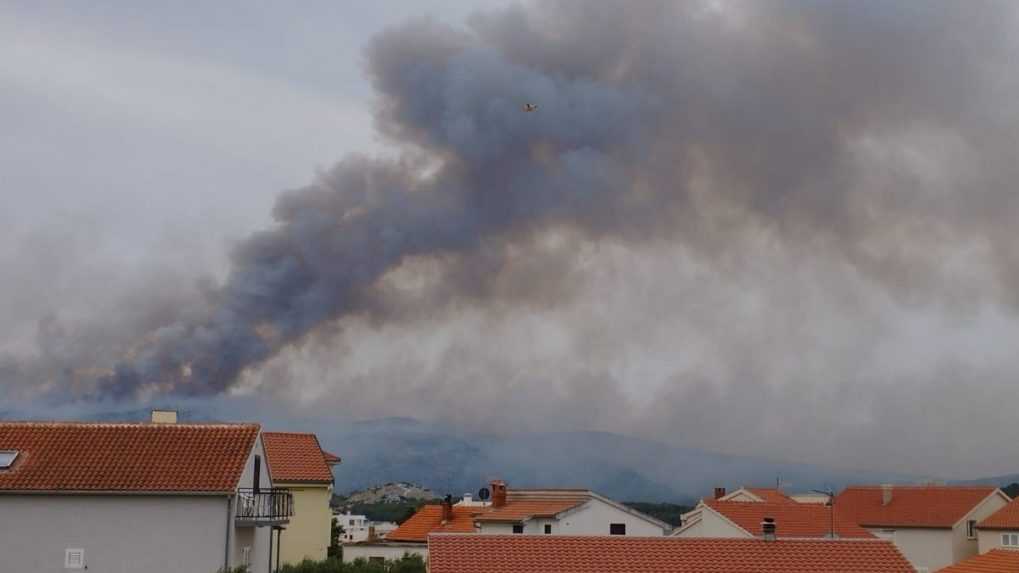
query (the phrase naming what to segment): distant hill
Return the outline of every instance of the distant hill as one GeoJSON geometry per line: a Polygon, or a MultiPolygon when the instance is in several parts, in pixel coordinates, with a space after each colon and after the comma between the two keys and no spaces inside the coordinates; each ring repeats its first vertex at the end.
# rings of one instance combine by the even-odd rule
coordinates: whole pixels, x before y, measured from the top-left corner
{"type": "Polygon", "coordinates": [[[618,500],[671,502],[686,505],[709,493],[717,484],[732,488],[744,484],[774,484],[777,475],[793,490],[843,486],[847,483],[909,481],[909,476],[835,469],[756,458],[719,454],[603,432],[523,433],[505,436],[465,433],[439,425],[403,418],[388,418],[330,428],[318,434],[325,448],[339,452],[344,462],[334,469],[337,492],[348,492],[395,479],[417,482],[441,495],[474,492],[493,478],[500,478],[517,487],[587,487],[618,500]]]}

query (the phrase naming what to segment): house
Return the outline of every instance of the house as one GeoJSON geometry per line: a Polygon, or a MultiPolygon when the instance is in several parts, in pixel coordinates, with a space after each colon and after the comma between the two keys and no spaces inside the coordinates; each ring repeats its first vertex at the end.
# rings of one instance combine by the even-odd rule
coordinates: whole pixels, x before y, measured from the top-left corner
{"type": "Polygon", "coordinates": [[[340,540],[343,544],[365,542],[365,541],[382,539],[399,527],[395,522],[388,522],[371,521],[364,515],[353,515],[348,511],[344,514],[336,514],[332,517],[342,529],[340,540]]]}
{"type": "Polygon", "coordinates": [[[881,485],[877,486],[849,486],[835,498],[835,504],[858,524],[880,537],[892,540],[920,572],[933,572],[976,555],[978,551],[976,524],[989,517],[1007,504],[1011,500],[994,486],[881,485]]]}
{"type": "Polygon", "coordinates": [[[296,564],[306,559],[320,561],[326,558],[331,539],[332,512],[330,505],[333,489],[333,478],[331,467],[340,461],[339,457],[323,451],[315,434],[303,433],[263,432],[262,437],[267,464],[275,486],[288,489],[293,499],[293,514],[288,525],[279,532],[279,559],[282,564],[296,564]]]}
{"type": "Polygon", "coordinates": [[[831,538],[834,531],[834,538],[875,538],[873,534],[856,524],[841,508],[811,503],[798,503],[790,500],[773,502],[728,501],[721,499],[702,500],[694,509],[683,515],[683,523],[672,535],[676,537],[691,538],[753,538],[762,536],[761,524],[768,518],[775,525],[776,533],[780,538],[831,538]]]}
{"type": "Polygon", "coordinates": [[[992,549],[986,553],[976,556],[940,570],[936,573],[1013,573],[1019,570],[1019,551],[1011,549],[992,549]]]}
{"type": "Polygon", "coordinates": [[[608,536],[481,535],[436,533],[429,537],[430,573],[545,573],[559,571],[574,573],[636,573],[659,572],[680,573],[758,573],[766,571],[788,573],[913,573],[913,568],[891,542],[875,539],[831,540],[785,539],[778,540],[608,536]]]}
{"type": "Polygon", "coordinates": [[[1019,550],[1019,498],[1008,503],[1008,504],[977,524],[978,552],[982,554],[998,548],[1014,550],[1019,550]]]}
{"type": "Polygon", "coordinates": [[[259,424],[177,424],[173,413],[158,413],[153,418],[160,423],[0,422],[0,513],[6,517],[0,521],[0,570],[15,572],[43,572],[72,570],[212,573],[224,567],[250,565],[263,572],[272,565],[272,528],[287,525],[293,511],[290,492],[274,488],[271,471],[261,462],[266,458],[259,424]]]}
{"type": "Polygon", "coordinates": [[[438,505],[426,505],[380,542],[369,542],[344,546],[344,561],[360,558],[395,558],[407,553],[428,556],[428,536],[433,533],[464,533],[484,535],[498,535],[502,534],[573,535],[664,536],[672,531],[670,525],[589,490],[581,489],[509,489],[505,483],[497,480],[490,484],[491,502],[477,502],[468,497],[455,504],[450,500],[438,505]]]}
{"type": "Polygon", "coordinates": [[[780,489],[776,488],[760,488],[742,487],[732,492],[727,494],[725,488],[715,488],[714,498],[723,501],[748,502],[793,503],[795,500],[780,489]]]}

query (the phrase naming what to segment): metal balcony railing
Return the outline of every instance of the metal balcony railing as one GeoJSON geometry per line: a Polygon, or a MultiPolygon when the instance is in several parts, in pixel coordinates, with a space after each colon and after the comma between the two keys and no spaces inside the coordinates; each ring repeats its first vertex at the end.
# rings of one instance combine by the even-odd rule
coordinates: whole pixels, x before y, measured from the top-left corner
{"type": "Polygon", "coordinates": [[[293,496],[289,489],[277,488],[256,490],[250,489],[238,489],[236,508],[236,520],[240,523],[258,526],[263,525],[275,525],[288,523],[290,518],[293,514],[293,496]]]}

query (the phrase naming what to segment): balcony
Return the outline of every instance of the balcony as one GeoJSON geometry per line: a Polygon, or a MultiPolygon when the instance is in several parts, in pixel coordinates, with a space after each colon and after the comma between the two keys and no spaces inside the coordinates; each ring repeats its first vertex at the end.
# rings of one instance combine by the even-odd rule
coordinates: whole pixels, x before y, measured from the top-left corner
{"type": "Polygon", "coordinates": [[[236,501],[236,525],[245,525],[254,527],[284,525],[288,523],[290,518],[293,514],[293,497],[289,489],[274,488],[257,490],[249,489],[239,489],[236,501]]]}

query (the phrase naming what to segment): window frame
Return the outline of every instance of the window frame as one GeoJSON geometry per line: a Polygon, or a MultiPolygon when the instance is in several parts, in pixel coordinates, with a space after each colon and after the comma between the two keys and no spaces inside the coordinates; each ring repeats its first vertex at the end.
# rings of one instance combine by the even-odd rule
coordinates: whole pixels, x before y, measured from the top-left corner
{"type": "Polygon", "coordinates": [[[609,535],[626,536],[626,523],[610,523],[609,531],[609,535]]]}
{"type": "Polygon", "coordinates": [[[977,536],[976,532],[976,528],[977,520],[967,520],[966,531],[967,535],[967,539],[974,540],[977,536]]]}
{"type": "Polygon", "coordinates": [[[544,525],[544,534],[549,535],[553,534],[552,533],[552,526],[549,522],[544,525]]]}
{"type": "Polygon", "coordinates": [[[512,533],[515,534],[523,534],[523,530],[524,528],[523,524],[513,524],[512,527],[512,533]]]}
{"type": "Polygon", "coordinates": [[[64,569],[77,570],[81,570],[85,569],[85,565],[84,548],[65,548],[65,562],[64,569]],[[73,564],[71,559],[72,555],[78,557],[77,561],[73,564]]]}

